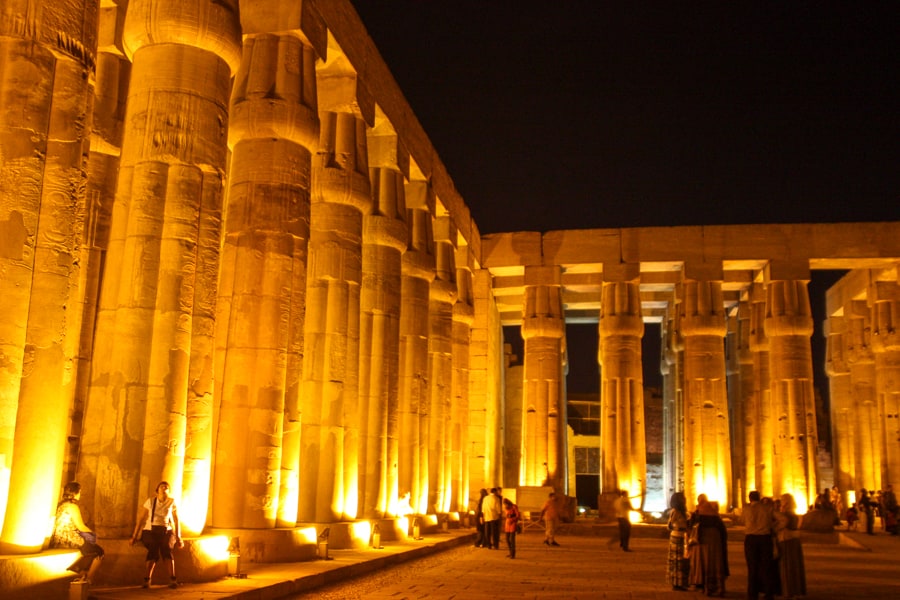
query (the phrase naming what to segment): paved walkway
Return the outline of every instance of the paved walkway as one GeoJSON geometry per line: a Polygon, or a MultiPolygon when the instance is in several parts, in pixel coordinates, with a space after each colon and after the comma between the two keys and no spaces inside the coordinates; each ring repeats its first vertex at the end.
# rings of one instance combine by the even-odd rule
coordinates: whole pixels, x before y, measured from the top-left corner
{"type": "MultiPolygon", "coordinates": [[[[427,560],[429,566],[385,584],[363,596],[377,600],[433,599],[508,599],[695,598],[699,593],[670,591],[664,580],[667,545],[662,528],[636,526],[630,554],[607,544],[614,527],[598,527],[589,535],[560,535],[560,548],[543,546],[541,531],[520,535],[516,560],[506,558],[506,549],[490,550],[471,547],[472,534],[465,530],[433,535],[419,542],[395,543],[380,549],[330,551],[335,560],[285,564],[245,564],[247,577],[202,584],[186,584],[174,591],[162,586],[147,590],[131,587],[93,589],[91,596],[100,600],[146,600],[150,598],[267,600],[292,596],[313,597],[317,594],[302,594],[403,562],[453,548],[445,561],[427,560]]],[[[827,542],[828,536],[809,536],[804,543],[809,598],[827,600],[862,598],[873,600],[900,597],[900,538],[883,534],[841,533],[841,543],[827,542]]],[[[746,578],[740,528],[729,529],[729,553],[731,576],[727,582],[728,598],[745,598],[746,578]]]]}

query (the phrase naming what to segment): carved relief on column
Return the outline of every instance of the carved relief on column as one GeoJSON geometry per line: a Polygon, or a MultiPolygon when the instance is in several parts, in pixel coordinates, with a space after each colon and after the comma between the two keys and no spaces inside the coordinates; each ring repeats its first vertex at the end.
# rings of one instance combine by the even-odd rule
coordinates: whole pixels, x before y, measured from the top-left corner
{"type": "MultiPolygon", "coordinates": [[[[646,456],[641,341],[644,330],[640,299],[639,265],[627,265],[619,272],[604,265],[604,281],[602,285],[599,321],[599,352],[601,379],[601,493],[605,494],[621,490],[627,491],[629,497],[644,496],[646,489],[646,456]]],[[[633,505],[641,506],[642,500],[633,505]]]]}
{"type": "MultiPolygon", "coordinates": [[[[872,319],[872,347],[875,363],[875,388],[878,410],[883,430],[883,453],[882,475],[884,484],[892,484],[900,482],[900,288],[896,281],[874,281],[869,293],[872,319]]],[[[890,274],[896,277],[896,268],[890,274]]]]}
{"type": "Polygon", "coordinates": [[[85,235],[85,166],[90,134],[98,24],[97,2],[78,9],[62,3],[4,2],[0,21],[0,201],[0,388],[0,554],[38,552],[44,541],[46,515],[53,514],[58,495],[74,397],[83,296],[79,249],[85,235]]]}
{"type": "MultiPolygon", "coordinates": [[[[244,38],[243,61],[235,79],[229,137],[232,150],[217,318],[217,418],[215,466],[212,488],[212,525],[219,528],[252,528],[291,527],[296,524],[299,488],[300,412],[299,401],[308,243],[310,235],[311,155],[318,145],[319,131],[315,79],[315,52],[298,34],[253,34],[244,38]]],[[[185,499],[192,510],[205,512],[210,457],[202,453],[212,441],[207,413],[195,409],[189,413],[192,443],[185,461],[185,499]]]]}
{"type": "Polygon", "coordinates": [[[301,434],[300,520],[323,523],[355,518],[358,507],[358,462],[359,428],[358,399],[360,296],[363,216],[371,212],[372,202],[367,161],[366,124],[356,111],[355,104],[360,97],[357,77],[336,60],[319,68],[319,102],[321,130],[319,148],[313,159],[310,232],[304,340],[301,434]]]}
{"type": "Polygon", "coordinates": [[[765,496],[772,496],[774,492],[775,461],[774,454],[775,422],[773,415],[770,388],[770,376],[769,343],[764,326],[766,313],[766,287],[761,283],[752,283],[750,290],[750,313],[749,346],[753,364],[753,394],[751,411],[755,416],[755,428],[753,445],[755,449],[754,461],[756,488],[747,488],[748,493],[755,489],[765,496]]]}
{"type": "Polygon", "coordinates": [[[469,409],[470,363],[472,330],[475,320],[473,278],[472,267],[474,260],[469,246],[457,248],[456,266],[457,302],[453,305],[452,344],[451,415],[450,419],[451,469],[450,480],[452,492],[450,511],[466,512],[468,508],[469,486],[469,409]]]}
{"type": "Polygon", "coordinates": [[[776,425],[775,449],[777,470],[775,474],[775,494],[791,493],[800,506],[813,504],[817,494],[816,464],[818,447],[810,338],[813,332],[813,321],[807,288],[808,268],[805,263],[785,273],[776,272],[785,266],[770,265],[770,275],[773,279],[768,282],[765,330],[770,346],[770,386],[776,425]],[[797,279],[774,279],[775,277],[796,275],[797,279]]]}
{"type": "Polygon", "coordinates": [[[564,399],[560,398],[563,358],[562,354],[565,325],[561,295],[559,267],[525,266],[525,295],[523,307],[522,335],[524,342],[524,369],[523,402],[525,413],[523,456],[525,485],[533,486],[548,485],[560,490],[565,488],[565,474],[559,471],[559,459],[563,456],[564,442],[559,426],[559,412],[565,409],[564,399]]]}
{"type": "Polygon", "coordinates": [[[360,440],[360,514],[364,519],[398,515],[398,483],[397,476],[399,423],[398,418],[400,351],[401,273],[402,254],[408,245],[407,214],[405,196],[404,172],[409,170],[408,157],[400,146],[396,133],[376,129],[369,133],[369,158],[371,187],[375,205],[374,211],[363,218],[362,283],[360,303],[360,440]]]}
{"type": "Polygon", "coordinates": [[[852,300],[845,308],[845,317],[847,321],[847,331],[845,339],[846,355],[850,370],[850,383],[854,429],[854,468],[855,478],[852,484],[857,494],[862,487],[871,490],[881,490],[883,425],[878,417],[877,397],[875,390],[875,361],[871,341],[871,315],[865,300],[852,300]]]}
{"type": "Polygon", "coordinates": [[[436,275],[430,287],[429,304],[428,369],[427,377],[429,386],[429,429],[428,461],[429,479],[429,507],[440,513],[448,512],[452,494],[450,483],[451,467],[451,404],[453,307],[457,297],[455,255],[456,229],[450,217],[444,216],[433,220],[435,268],[436,275]]]}
{"type": "Polygon", "coordinates": [[[427,182],[416,180],[408,183],[406,188],[409,235],[408,245],[402,257],[401,307],[400,312],[400,361],[398,479],[400,500],[408,496],[410,509],[417,514],[426,514],[428,507],[428,420],[429,416],[428,349],[430,288],[435,275],[430,209],[434,206],[433,192],[427,182]]]}
{"type": "Polygon", "coordinates": [[[848,491],[852,490],[856,475],[855,467],[856,463],[855,451],[856,415],[853,406],[849,366],[845,344],[847,340],[847,321],[845,317],[829,316],[825,322],[826,350],[826,373],[829,378],[829,391],[834,473],[834,484],[838,486],[843,502],[848,501],[848,491]]]}
{"type": "Polygon", "coordinates": [[[685,490],[690,504],[702,493],[726,507],[731,503],[728,494],[731,477],[730,438],[727,404],[724,340],[726,328],[721,280],[711,278],[721,274],[721,267],[701,269],[702,279],[690,278],[695,267],[686,264],[682,310],[681,331],[684,341],[685,453],[685,490]]]}
{"type": "Polygon", "coordinates": [[[99,429],[96,446],[81,456],[87,472],[96,472],[95,512],[100,536],[125,536],[133,526],[134,510],[162,478],[170,482],[174,495],[181,497],[189,410],[208,413],[209,369],[212,359],[211,331],[227,150],[228,107],[231,82],[241,58],[241,34],[236,1],[214,3],[137,0],[128,4],[123,37],[125,51],[133,60],[116,197],[100,300],[87,419],[99,429]],[[195,383],[204,397],[194,395],[195,383]],[[200,403],[189,408],[188,399],[200,403]]]}

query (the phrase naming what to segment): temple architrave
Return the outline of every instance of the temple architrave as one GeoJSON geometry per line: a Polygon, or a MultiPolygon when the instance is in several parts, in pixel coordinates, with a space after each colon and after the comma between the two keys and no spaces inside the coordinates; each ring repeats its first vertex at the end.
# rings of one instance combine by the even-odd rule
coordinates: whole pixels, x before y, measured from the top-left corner
{"type": "Polygon", "coordinates": [[[663,375],[664,492],[684,490],[691,504],[701,492],[725,507],[740,507],[749,490],[794,494],[802,507],[832,483],[852,502],[856,491],[900,482],[900,222],[705,226],[483,234],[348,0],[159,0],[38,2],[7,0],[0,16],[0,555],[40,553],[64,483],[82,483],[82,507],[102,540],[127,540],[140,505],[162,479],[172,484],[187,537],[332,528],[332,543],[354,546],[353,523],[378,523],[402,537],[411,517],[427,523],[468,513],[481,487],[549,486],[568,496],[573,456],[566,417],[567,323],[597,324],[602,498],[627,490],[638,507],[648,491],[642,363],[656,360],[663,375]],[[833,473],[821,467],[811,347],[814,325],[807,285],[814,269],[846,272],[825,298],[833,473]],[[521,367],[511,369],[502,329],[517,326],[525,343],[521,367]],[[662,356],[641,356],[646,323],[660,325],[662,356]]]}

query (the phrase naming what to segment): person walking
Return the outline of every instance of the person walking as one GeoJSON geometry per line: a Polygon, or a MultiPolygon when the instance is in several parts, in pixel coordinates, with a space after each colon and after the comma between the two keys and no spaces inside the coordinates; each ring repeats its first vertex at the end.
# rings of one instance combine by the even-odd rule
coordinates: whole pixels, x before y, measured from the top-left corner
{"type": "Polygon", "coordinates": [[[485,543],[482,547],[497,549],[499,548],[499,541],[501,513],[502,509],[499,497],[496,488],[491,488],[490,492],[482,499],[482,508],[485,530],[485,543]]]}
{"type": "Polygon", "coordinates": [[[756,490],[749,492],[749,504],[744,508],[743,515],[745,531],[744,551],[748,574],[747,599],[756,600],[762,592],[767,600],[773,600],[775,590],[773,578],[773,546],[772,537],[774,529],[774,515],[771,506],[762,503],[760,493],[756,490]]]}
{"type": "Polygon", "coordinates": [[[505,522],[504,529],[509,553],[507,555],[508,558],[514,559],[516,554],[516,537],[521,516],[517,506],[505,497],[502,501],[504,510],[505,522]]]}
{"type": "Polygon", "coordinates": [[[81,485],[76,482],[71,482],[65,486],[62,499],[58,505],[55,517],[54,526],[49,545],[50,548],[77,548],[80,552],[80,557],[67,569],[80,575],[77,581],[82,581],[90,585],[93,581],[104,555],[104,550],[96,542],[96,535],[84,522],[79,505],[81,493],[81,485]]]}
{"type": "Polygon", "coordinates": [[[544,521],[545,527],[545,538],[543,542],[546,545],[555,546],[559,546],[555,539],[555,535],[559,524],[559,506],[554,492],[551,492],[541,509],[540,519],[544,521]]]}
{"type": "Polygon", "coordinates": [[[675,492],[670,498],[670,510],[668,522],[669,536],[668,557],[666,575],[666,580],[675,591],[686,591],[688,584],[688,563],[686,556],[685,538],[688,526],[688,517],[685,496],[683,492],[675,492]]]}
{"type": "Polygon", "coordinates": [[[860,498],[857,503],[858,509],[864,513],[866,522],[866,533],[869,535],[874,535],[874,516],[875,518],[874,502],[865,488],[861,489],[860,498]]]}
{"type": "MultiPolygon", "coordinates": [[[[614,503],[614,509],[618,524],[618,537],[619,545],[623,551],[628,552],[632,551],[629,549],[631,529],[630,515],[633,509],[626,490],[621,490],[618,497],[614,503]]],[[[614,542],[616,538],[612,538],[611,542],[614,542]]]]}
{"type": "Polygon", "coordinates": [[[161,481],[156,488],[156,494],[146,500],[138,514],[135,528],[130,542],[132,546],[140,540],[147,548],[146,565],[146,574],[142,585],[143,589],[150,587],[155,566],[161,558],[165,560],[168,568],[170,579],[168,586],[173,589],[179,587],[175,572],[175,564],[172,552],[174,547],[182,548],[183,544],[180,534],[180,525],[175,501],[169,494],[170,487],[167,481],[161,481]]]}

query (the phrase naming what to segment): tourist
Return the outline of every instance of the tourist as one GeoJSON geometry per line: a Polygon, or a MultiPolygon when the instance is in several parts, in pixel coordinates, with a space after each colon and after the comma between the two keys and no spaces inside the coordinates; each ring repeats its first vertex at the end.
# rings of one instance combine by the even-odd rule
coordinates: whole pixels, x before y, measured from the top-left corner
{"type": "Polygon", "coordinates": [[[491,549],[499,549],[499,532],[502,507],[496,488],[491,488],[490,493],[485,496],[482,500],[482,509],[485,531],[485,543],[484,547],[491,549]]]}
{"type": "Polygon", "coordinates": [[[630,515],[633,510],[626,490],[621,490],[618,497],[614,503],[614,509],[618,525],[618,532],[610,541],[610,545],[618,540],[620,548],[627,553],[631,551],[629,547],[630,541],[631,528],[630,515]]]}
{"type": "Polygon", "coordinates": [[[782,494],[781,499],[781,511],[774,514],[775,522],[775,532],[778,549],[778,558],[780,582],[780,594],[789,599],[806,595],[806,581],[802,547],[799,530],[799,518],[796,512],[796,504],[792,494],[782,494]]]}
{"type": "Polygon", "coordinates": [[[160,558],[165,559],[170,578],[169,587],[174,589],[179,586],[175,573],[175,565],[172,548],[184,546],[180,534],[180,524],[174,499],[169,495],[170,485],[164,481],[158,484],[155,495],[147,499],[139,512],[133,535],[130,542],[132,546],[140,540],[147,548],[146,565],[146,576],[141,587],[150,588],[155,567],[160,558]]]}
{"type": "Polygon", "coordinates": [[[558,528],[560,512],[555,492],[551,492],[547,500],[542,507],[540,517],[544,521],[545,527],[545,538],[543,542],[546,545],[559,546],[555,539],[556,530],[558,528]]]}
{"type": "Polygon", "coordinates": [[[81,493],[81,485],[76,482],[71,482],[65,486],[62,499],[57,507],[54,525],[49,546],[53,548],[77,548],[82,555],[67,569],[80,575],[77,581],[83,581],[88,584],[92,582],[104,555],[104,551],[96,542],[96,536],[92,530],[84,524],[79,504],[81,493]]]}
{"type": "Polygon", "coordinates": [[[843,512],[843,507],[840,492],[838,487],[836,485],[831,488],[830,493],[830,497],[832,505],[838,517],[838,522],[843,512]]]}
{"type": "Polygon", "coordinates": [[[504,510],[505,520],[504,530],[506,535],[506,540],[509,552],[506,556],[514,560],[516,552],[516,538],[518,526],[521,516],[517,506],[508,499],[504,498],[502,501],[504,510]]]}
{"type": "Polygon", "coordinates": [[[488,493],[486,489],[482,488],[480,491],[480,495],[475,504],[474,519],[475,517],[476,530],[477,534],[474,546],[477,547],[489,547],[490,545],[485,534],[485,524],[482,505],[484,499],[488,493]]]}
{"type": "Polygon", "coordinates": [[[688,517],[685,496],[683,492],[676,492],[671,496],[670,503],[671,508],[668,521],[669,539],[666,581],[671,585],[673,590],[680,591],[686,591],[688,584],[688,562],[686,556],[685,538],[688,526],[688,517]]]}
{"type": "Polygon", "coordinates": [[[745,531],[744,551],[748,574],[747,598],[753,600],[757,600],[759,593],[763,593],[767,600],[771,600],[774,596],[775,589],[773,561],[773,544],[772,537],[774,529],[774,516],[771,506],[762,503],[759,491],[751,491],[749,495],[749,504],[743,508],[743,516],[745,531]]]}
{"type": "Polygon", "coordinates": [[[860,497],[857,503],[858,509],[864,514],[866,521],[866,533],[869,535],[874,535],[874,521],[875,515],[874,504],[867,491],[864,487],[860,493],[860,497]]]}
{"type": "Polygon", "coordinates": [[[688,546],[689,570],[688,582],[698,590],[702,589],[707,596],[725,596],[725,581],[730,574],[727,555],[727,534],[723,521],[718,513],[718,503],[709,501],[702,493],[698,498],[698,504],[689,522],[689,527],[696,527],[696,543],[688,546]]]}

